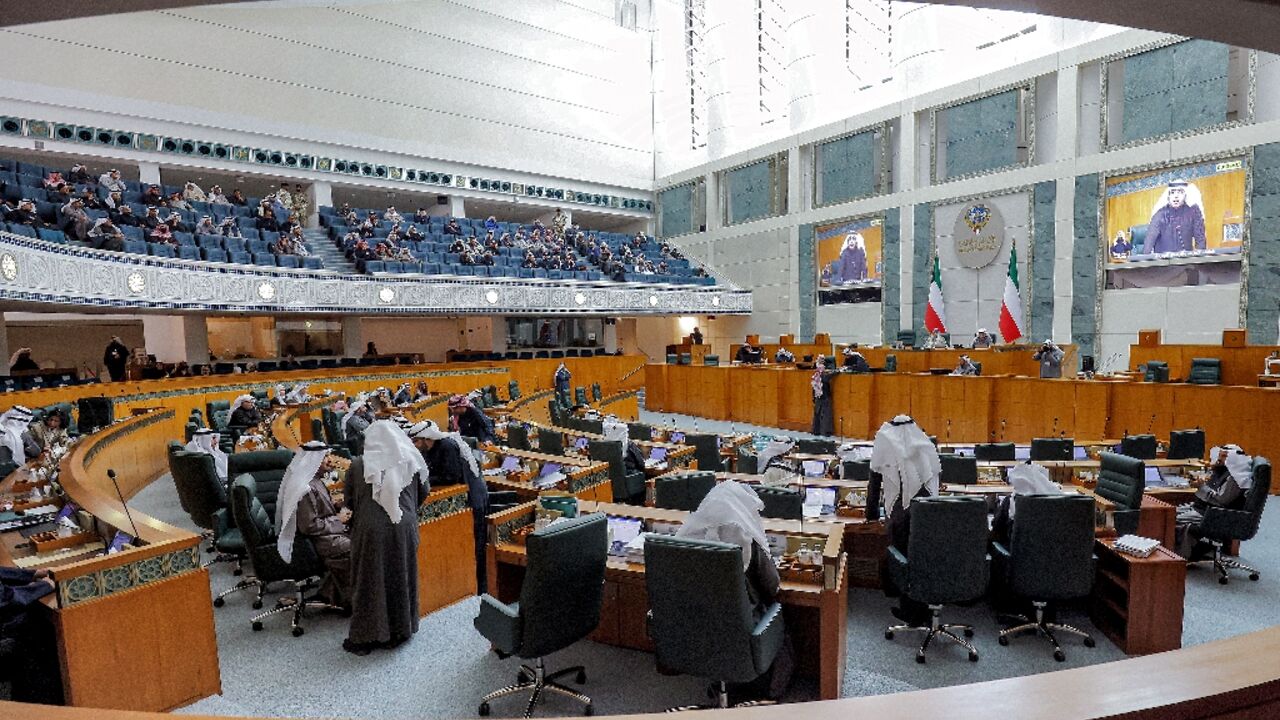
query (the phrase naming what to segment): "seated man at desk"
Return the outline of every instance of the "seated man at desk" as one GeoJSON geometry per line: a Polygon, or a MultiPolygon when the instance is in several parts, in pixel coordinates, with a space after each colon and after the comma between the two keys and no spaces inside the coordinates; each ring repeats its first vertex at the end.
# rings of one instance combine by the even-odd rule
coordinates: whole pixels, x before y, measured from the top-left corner
{"type": "Polygon", "coordinates": [[[925,349],[945,349],[950,347],[946,337],[941,330],[934,330],[928,336],[920,348],[925,349]]]}
{"type": "Polygon", "coordinates": [[[236,398],[232,405],[232,410],[227,423],[228,427],[242,429],[259,425],[263,420],[262,414],[256,404],[256,399],[252,395],[246,394],[236,398]]]}
{"type": "Polygon", "coordinates": [[[842,365],[844,369],[850,370],[856,373],[862,373],[869,372],[870,368],[865,358],[853,345],[848,345],[842,351],[843,361],[842,365]]]}
{"type": "MultiPolygon", "coordinates": [[[[941,466],[936,447],[925,433],[910,416],[900,415],[880,426],[874,439],[870,470],[881,477],[883,505],[888,515],[887,530],[891,544],[905,555],[908,551],[908,541],[910,529],[910,505],[914,498],[938,495],[941,466]]],[[[918,625],[928,622],[930,614],[926,606],[910,601],[904,594],[900,596],[900,606],[891,610],[896,617],[907,624],[918,625]]],[[[901,592],[900,588],[890,588],[891,583],[885,582],[886,592],[901,592]]]]}
{"type": "Polygon", "coordinates": [[[1270,353],[1264,362],[1264,375],[1280,375],[1280,349],[1270,353]]]}
{"type": "Polygon", "coordinates": [[[992,540],[1007,546],[1011,538],[1015,511],[1016,496],[1038,494],[1062,494],[1062,487],[1052,481],[1047,468],[1027,461],[1008,469],[1007,476],[1014,494],[1001,498],[998,502],[992,526],[992,540]]]}
{"type": "Polygon", "coordinates": [[[738,350],[734,359],[737,362],[745,364],[759,364],[762,360],[762,349],[753,345],[748,341],[744,341],[744,343],[738,350]]]}
{"type": "Polygon", "coordinates": [[[962,376],[975,376],[979,374],[978,368],[967,355],[962,354],[959,358],[956,368],[952,371],[951,375],[962,376]]]}
{"type": "Polygon", "coordinates": [[[431,483],[435,488],[464,483],[468,486],[468,504],[472,511],[475,545],[477,594],[487,593],[485,544],[487,540],[486,517],[489,511],[489,494],[474,453],[457,432],[445,432],[435,422],[428,420],[414,424],[408,431],[409,437],[427,462],[431,483]]]}
{"type": "Polygon", "coordinates": [[[643,474],[646,467],[646,460],[643,452],[636,443],[629,438],[628,428],[627,424],[612,417],[604,420],[602,427],[604,438],[609,441],[621,441],[623,445],[625,473],[629,474],[638,472],[643,474]]]}
{"type": "Polygon", "coordinates": [[[778,437],[769,441],[759,454],[758,461],[758,471],[762,475],[761,484],[775,487],[791,485],[799,481],[800,476],[795,470],[792,462],[784,456],[795,448],[795,442],[789,438],[783,437],[778,437]]]}
{"type": "Polygon", "coordinates": [[[317,441],[311,441],[301,446],[286,469],[280,485],[275,519],[278,530],[277,549],[284,562],[291,562],[295,537],[299,534],[310,539],[329,571],[317,593],[316,599],[331,605],[349,607],[351,582],[351,543],[348,524],[351,518],[351,511],[345,507],[338,510],[325,483],[325,477],[334,468],[329,446],[317,441]]]}
{"type": "MultiPolygon", "coordinates": [[[[741,547],[749,597],[753,606],[754,618],[758,623],[766,610],[776,599],[781,584],[775,561],[771,556],[761,514],[764,504],[757,494],[744,484],[729,480],[717,484],[704,498],[696,510],[689,514],[676,533],[676,537],[729,543],[741,547]]],[[[779,697],[788,685],[794,668],[794,659],[788,638],[768,672],[760,679],[741,691],[757,696],[779,697]]]]}
{"type": "Polygon", "coordinates": [[[33,416],[32,411],[21,405],[16,405],[0,416],[0,431],[3,431],[3,444],[9,451],[12,462],[20,466],[39,455],[41,451],[30,430],[30,426],[33,416]]]}
{"type": "Polygon", "coordinates": [[[774,363],[791,363],[795,362],[795,357],[793,353],[785,348],[780,347],[776,352],[774,358],[774,363]]]}
{"type": "Polygon", "coordinates": [[[1175,524],[1175,549],[1183,558],[1194,559],[1202,552],[1212,553],[1207,543],[1202,545],[1192,536],[1191,529],[1203,521],[1205,509],[1212,506],[1238,510],[1243,504],[1245,492],[1252,486],[1252,457],[1246,454],[1238,445],[1229,444],[1211,449],[1209,456],[1213,462],[1209,478],[1197,489],[1194,501],[1178,506],[1175,524]]]}
{"type": "Polygon", "coordinates": [[[973,344],[973,348],[978,349],[990,348],[994,341],[986,328],[979,328],[976,333],[973,344]]]}
{"type": "Polygon", "coordinates": [[[46,569],[29,570],[0,566],[0,667],[12,684],[10,697],[16,701],[59,705],[64,703],[54,628],[46,618],[30,610],[42,598],[54,592],[56,585],[46,569]]]}
{"type": "Polygon", "coordinates": [[[52,410],[45,415],[42,421],[31,426],[29,431],[32,439],[39,449],[43,450],[55,445],[66,443],[69,439],[67,431],[68,422],[67,418],[61,410],[52,410]]]}
{"type": "Polygon", "coordinates": [[[464,395],[452,395],[448,401],[448,410],[450,417],[450,427],[461,435],[474,438],[482,445],[493,442],[495,437],[493,421],[485,415],[483,411],[473,405],[470,399],[464,395]]]}
{"type": "Polygon", "coordinates": [[[365,400],[357,400],[350,405],[343,423],[343,435],[348,440],[362,438],[365,432],[374,419],[373,413],[365,400]]]}

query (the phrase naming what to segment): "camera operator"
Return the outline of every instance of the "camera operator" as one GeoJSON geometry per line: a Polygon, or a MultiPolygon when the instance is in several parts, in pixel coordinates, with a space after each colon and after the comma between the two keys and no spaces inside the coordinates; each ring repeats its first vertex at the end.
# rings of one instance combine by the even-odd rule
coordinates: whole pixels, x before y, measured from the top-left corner
{"type": "Polygon", "coordinates": [[[1065,352],[1050,340],[1045,340],[1038,351],[1033,354],[1033,358],[1040,363],[1040,378],[1060,378],[1062,373],[1061,366],[1065,352]]]}

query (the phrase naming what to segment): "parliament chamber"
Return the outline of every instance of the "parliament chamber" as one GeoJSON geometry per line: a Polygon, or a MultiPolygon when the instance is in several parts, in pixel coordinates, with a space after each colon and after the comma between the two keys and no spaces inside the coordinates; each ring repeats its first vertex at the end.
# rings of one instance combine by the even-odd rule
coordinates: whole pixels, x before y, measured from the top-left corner
{"type": "Polygon", "coordinates": [[[648,0],[112,1],[63,4],[11,3],[0,18],[0,359],[0,619],[0,711],[5,718],[147,720],[164,716],[321,718],[636,716],[709,709],[728,717],[1043,718],[1056,720],[1280,718],[1280,519],[1269,509],[1280,399],[1280,10],[1266,2],[1120,3],[648,0]]]}

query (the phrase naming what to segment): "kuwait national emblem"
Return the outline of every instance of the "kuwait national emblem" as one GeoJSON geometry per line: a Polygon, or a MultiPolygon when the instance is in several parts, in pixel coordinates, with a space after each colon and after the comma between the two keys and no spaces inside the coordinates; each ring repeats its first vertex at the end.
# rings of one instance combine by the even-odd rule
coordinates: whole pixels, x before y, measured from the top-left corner
{"type": "Polygon", "coordinates": [[[990,222],[992,213],[989,208],[983,204],[975,204],[966,211],[964,218],[965,223],[975,234],[981,231],[990,222]]]}

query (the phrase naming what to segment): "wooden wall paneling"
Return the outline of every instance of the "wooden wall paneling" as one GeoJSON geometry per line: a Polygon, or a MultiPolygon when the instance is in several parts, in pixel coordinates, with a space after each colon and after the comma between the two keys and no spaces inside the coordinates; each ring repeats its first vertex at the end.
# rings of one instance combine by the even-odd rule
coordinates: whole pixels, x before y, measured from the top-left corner
{"type": "Polygon", "coordinates": [[[1073,437],[1079,440],[1099,440],[1107,438],[1107,420],[1111,412],[1111,384],[1085,381],[1070,381],[1074,390],[1074,404],[1072,428],[1073,437]]]}
{"type": "Polygon", "coordinates": [[[768,371],[777,382],[777,426],[787,429],[808,432],[812,426],[813,408],[812,388],[810,382],[812,371],[768,371]]]}
{"type": "Polygon", "coordinates": [[[644,384],[646,409],[651,411],[660,412],[666,411],[667,382],[666,370],[669,366],[662,364],[648,364],[643,372],[645,377],[644,384]]]}

